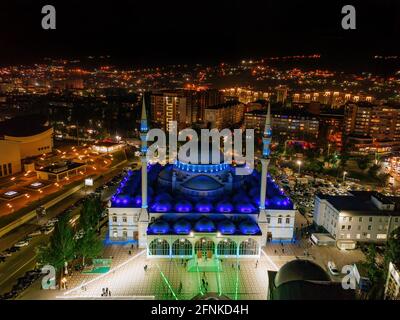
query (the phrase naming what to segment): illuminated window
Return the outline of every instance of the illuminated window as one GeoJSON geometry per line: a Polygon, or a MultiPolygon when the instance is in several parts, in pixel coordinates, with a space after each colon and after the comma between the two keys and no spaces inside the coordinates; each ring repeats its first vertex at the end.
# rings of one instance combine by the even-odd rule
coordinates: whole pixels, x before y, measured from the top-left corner
{"type": "Polygon", "coordinates": [[[259,248],[258,244],[255,240],[251,239],[247,239],[247,240],[241,242],[240,246],[239,247],[239,255],[258,255],[259,248]]]}

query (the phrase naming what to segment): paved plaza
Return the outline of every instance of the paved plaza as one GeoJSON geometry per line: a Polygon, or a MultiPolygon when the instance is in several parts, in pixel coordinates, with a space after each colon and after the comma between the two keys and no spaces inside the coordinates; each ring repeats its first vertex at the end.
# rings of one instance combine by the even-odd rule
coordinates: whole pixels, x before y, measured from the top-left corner
{"type": "Polygon", "coordinates": [[[238,260],[234,259],[223,259],[220,272],[188,272],[180,259],[148,259],[144,250],[132,249],[130,245],[121,246],[115,245],[106,246],[103,257],[113,259],[110,271],[104,274],[94,274],[72,273],[68,276],[68,284],[66,290],[40,290],[40,282],[38,282],[19,296],[19,299],[148,299],[176,300],[191,299],[197,295],[212,292],[229,297],[231,299],[267,299],[268,279],[267,270],[277,271],[286,263],[294,259],[309,259],[319,264],[326,270],[326,264],[328,260],[335,260],[339,268],[346,264],[353,263],[363,259],[363,255],[357,250],[347,251],[341,251],[333,247],[323,247],[311,246],[308,240],[302,240],[295,243],[270,243],[262,249],[261,257],[257,259],[238,260]],[[112,296],[103,297],[102,292],[103,288],[108,288],[112,296]],[[206,284],[207,290],[203,285],[203,278],[206,284]],[[309,255],[304,254],[306,249],[309,255]]]}

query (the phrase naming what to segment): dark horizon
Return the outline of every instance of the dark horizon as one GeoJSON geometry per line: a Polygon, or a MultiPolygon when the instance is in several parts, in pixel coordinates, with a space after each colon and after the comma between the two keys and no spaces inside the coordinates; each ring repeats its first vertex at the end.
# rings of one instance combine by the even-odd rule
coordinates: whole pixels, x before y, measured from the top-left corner
{"type": "Polygon", "coordinates": [[[244,58],[259,58],[275,55],[308,54],[318,53],[338,62],[356,62],[361,58],[369,58],[376,54],[390,55],[400,53],[400,47],[397,36],[400,32],[400,4],[394,0],[376,1],[329,1],[278,1],[206,1],[189,3],[181,0],[168,3],[162,1],[130,2],[118,0],[106,4],[90,1],[85,2],[73,0],[68,2],[52,1],[18,0],[0,4],[0,38],[3,44],[0,53],[0,65],[41,62],[45,57],[56,58],[71,58],[87,56],[110,55],[116,64],[147,65],[182,63],[212,63],[237,61],[244,58]],[[41,30],[41,7],[46,4],[55,5],[57,12],[57,30],[41,30]],[[357,30],[341,30],[341,7],[346,4],[355,5],[357,12],[357,30]]]}

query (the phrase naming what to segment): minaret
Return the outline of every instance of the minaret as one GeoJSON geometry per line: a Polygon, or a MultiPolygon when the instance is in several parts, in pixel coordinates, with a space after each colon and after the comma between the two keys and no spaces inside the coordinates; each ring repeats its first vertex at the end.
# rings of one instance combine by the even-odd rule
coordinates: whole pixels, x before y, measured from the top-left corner
{"type": "Polygon", "coordinates": [[[142,179],[141,183],[142,193],[142,208],[148,208],[147,199],[147,144],[147,134],[149,129],[147,119],[145,101],[145,97],[143,93],[143,98],[141,114],[140,128],[141,148],[141,161],[142,179]]]}
{"type": "Polygon", "coordinates": [[[260,209],[265,209],[265,203],[267,187],[267,175],[268,167],[270,160],[270,147],[272,134],[271,125],[270,103],[268,103],[268,108],[265,123],[265,127],[262,139],[263,143],[263,149],[261,161],[262,167],[261,179],[260,202],[260,209]]]}

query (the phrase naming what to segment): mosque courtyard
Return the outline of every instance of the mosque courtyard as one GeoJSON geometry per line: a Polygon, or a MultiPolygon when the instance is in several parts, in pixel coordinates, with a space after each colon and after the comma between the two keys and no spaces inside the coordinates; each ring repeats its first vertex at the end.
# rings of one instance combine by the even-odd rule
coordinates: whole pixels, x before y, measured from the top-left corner
{"type": "MultiPolygon", "coordinates": [[[[40,281],[36,282],[18,297],[18,299],[144,299],[183,300],[201,296],[207,292],[202,284],[202,279],[208,283],[207,293],[214,293],[222,298],[236,299],[267,300],[268,282],[267,270],[277,271],[286,263],[295,259],[308,259],[317,263],[326,270],[327,261],[334,260],[339,268],[363,259],[362,253],[358,250],[343,251],[333,247],[326,247],[310,246],[309,240],[302,239],[293,243],[269,243],[261,249],[261,254],[259,258],[249,259],[223,259],[218,272],[189,272],[180,259],[170,259],[148,258],[144,249],[132,249],[130,245],[106,245],[103,254],[103,258],[112,258],[111,268],[108,273],[96,274],[89,274],[74,272],[67,275],[67,288],[62,290],[42,290],[40,281]],[[108,288],[112,296],[102,296],[102,288],[108,288]],[[307,250],[308,256],[304,255],[307,250]]],[[[304,222],[301,217],[296,216],[297,223],[304,222]]],[[[332,280],[340,281],[340,277],[332,280]]]]}

